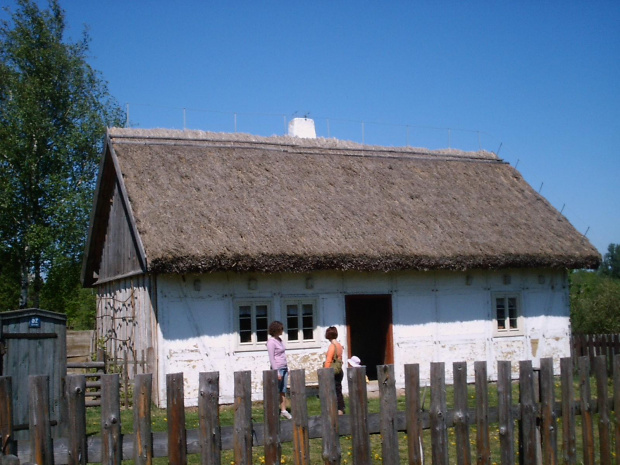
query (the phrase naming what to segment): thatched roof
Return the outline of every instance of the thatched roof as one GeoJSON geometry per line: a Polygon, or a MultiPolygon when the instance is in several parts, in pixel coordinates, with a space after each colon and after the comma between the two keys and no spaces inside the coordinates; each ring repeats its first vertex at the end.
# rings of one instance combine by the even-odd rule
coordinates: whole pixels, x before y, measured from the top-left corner
{"type": "Polygon", "coordinates": [[[278,272],[334,269],[349,270],[459,269],[521,267],[583,268],[597,266],[600,258],[595,248],[554,208],[526,182],[515,169],[489,152],[432,151],[410,148],[377,147],[326,139],[298,139],[287,137],[261,137],[193,131],[109,129],[108,148],[117,161],[150,272],[198,272],[222,270],[278,272]]]}

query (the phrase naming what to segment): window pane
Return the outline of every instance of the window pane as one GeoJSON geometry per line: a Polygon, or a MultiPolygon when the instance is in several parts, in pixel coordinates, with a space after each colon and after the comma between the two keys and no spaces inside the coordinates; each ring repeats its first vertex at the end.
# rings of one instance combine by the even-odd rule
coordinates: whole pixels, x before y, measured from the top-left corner
{"type": "Polygon", "coordinates": [[[505,302],[504,298],[496,298],[496,313],[497,319],[498,329],[506,329],[505,318],[506,320],[506,315],[505,302]]]}
{"type": "Polygon", "coordinates": [[[298,304],[287,304],[287,319],[288,341],[297,341],[299,338],[299,319],[298,317],[299,313],[298,304]]]}
{"type": "Polygon", "coordinates": [[[257,342],[263,342],[267,341],[268,335],[268,309],[266,305],[256,305],[256,338],[257,342]]]}
{"type": "Polygon", "coordinates": [[[252,329],[251,326],[251,306],[239,306],[239,335],[241,343],[246,343],[251,342],[252,329]]]}
{"type": "Polygon", "coordinates": [[[314,331],[314,319],[313,304],[304,304],[302,307],[302,320],[303,336],[304,340],[313,340],[314,338],[313,329],[314,331]]]}
{"type": "Polygon", "coordinates": [[[517,316],[518,318],[517,299],[514,297],[510,297],[506,300],[508,300],[508,313],[509,319],[510,329],[517,329],[517,316]]]}

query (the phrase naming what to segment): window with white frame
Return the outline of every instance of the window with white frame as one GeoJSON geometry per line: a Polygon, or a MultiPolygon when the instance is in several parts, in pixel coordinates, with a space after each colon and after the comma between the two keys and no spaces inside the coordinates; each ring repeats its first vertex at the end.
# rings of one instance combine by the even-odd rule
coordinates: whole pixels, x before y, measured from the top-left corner
{"type": "Polygon", "coordinates": [[[245,302],[237,302],[235,306],[236,313],[237,335],[237,344],[240,349],[253,349],[264,348],[268,338],[268,328],[270,321],[270,306],[269,302],[260,301],[249,301],[245,302]]]}
{"type": "Polygon", "coordinates": [[[495,293],[493,296],[493,305],[495,316],[494,320],[495,324],[495,336],[501,336],[519,335],[523,334],[523,320],[521,310],[520,297],[518,293],[495,293]]]}
{"type": "Polygon", "coordinates": [[[289,347],[293,347],[305,345],[313,345],[317,343],[316,332],[316,324],[317,320],[316,313],[316,301],[312,300],[286,300],[282,302],[286,320],[285,325],[285,330],[287,337],[287,342],[289,347]]]}

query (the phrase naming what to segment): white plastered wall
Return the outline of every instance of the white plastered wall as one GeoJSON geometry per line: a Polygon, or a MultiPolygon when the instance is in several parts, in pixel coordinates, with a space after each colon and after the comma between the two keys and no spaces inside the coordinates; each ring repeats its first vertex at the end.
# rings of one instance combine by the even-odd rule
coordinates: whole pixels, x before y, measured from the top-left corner
{"type": "Polygon", "coordinates": [[[283,299],[313,297],[318,305],[316,344],[303,348],[286,347],[290,369],[305,368],[308,383],[316,382],[316,369],[321,366],[327,346],[323,336],[326,327],[334,325],[338,328],[341,342],[346,342],[345,296],[353,294],[391,294],[392,301],[394,365],[399,387],[404,385],[404,364],[419,363],[422,383],[429,381],[431,362],[445,362],[447,381],[451,379],[453,362],[468,361],[468,376],[473,381],[473,361],[487,360],[489,378],[496,378],[496,360],[511,360],[516,375],[519,360],[532,359],[536,367],[541,357],[553,357],[557,368],[560,358],[570,355],[570,340],[568,287],[565,272],[546,270],[512,270],[506,271],[374,273],[338,272],[321,272],[309,274],[250,274],[218,273],[198,275],[159,275],[157,289],[158,314],[159,404],[165,406],[166,374],[184,372],[186,405],[197,405],[199,372],[220,372],[221,403],[233,402],[234,371],[251,370],[254,399],[262,398],[262,374],[269,366],[266,348],[242,352],[236,345],[234,310],[235,300],[259,299],[272,302],[272,318],[284,321],[285,317],[281,308],[283,299]],[[495,338],[491,297],[493,292],[519,292],[525,327],[523,335],[495,338]],[[256,288],[250,290],[249,279],[255,280],[256,288]]]}

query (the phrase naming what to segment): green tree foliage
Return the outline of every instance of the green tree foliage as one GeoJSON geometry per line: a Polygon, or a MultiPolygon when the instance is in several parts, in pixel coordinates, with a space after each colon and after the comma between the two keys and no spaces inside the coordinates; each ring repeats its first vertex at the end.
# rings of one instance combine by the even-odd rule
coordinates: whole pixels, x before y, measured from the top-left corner
{"type": "Polygon", "coordinates": [[[603,275],[618,279],[620,279],[620,244],[612,244],[614,243],[608,245],[608,252],[604,255],[603,260],[600,267],[600,271],[603,275]]]}
{"type": "Polygon", "coordinates": [[[571,323],[573,332],[578,333],[600,334],[609,333],[620,333],[620,279],[614,279],[594,272],[582,271],[576,271],[571,276],[571,323]]]}
{"type": "MultiPolygon", "coordinates": [[[[0,298],[0,309],[31,306],[38,306],[43,287],[58,286],[57,290],[47,289],[45,295],[50,296],[57,292],[67,292],[64,302],[77,302],[79,266],[83,252],[99,159],[106,127],[120,124],[124,117],[119,106],[109,94],[106,83],[87,62],[89,39],[87,33],[77,42],[68,42],[65,37],[65,16],[57,0],[50,0],[48,9],[41,9],[34,0],[17,0],[17,8],[9,20],[0,22],[0,254],[11,263],[0,270],[0,298]],[[15,294],[2,291],[14,277],[16,269],[19,279],[16,284],[20,302],[14,302],[15,294]]],[[[46,297],[50,305],[59,299],[46,297]]]]}

